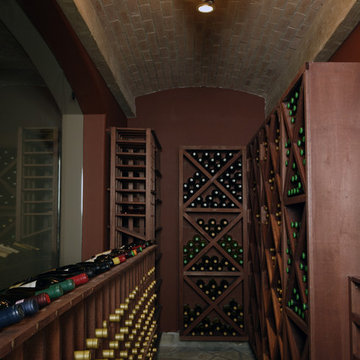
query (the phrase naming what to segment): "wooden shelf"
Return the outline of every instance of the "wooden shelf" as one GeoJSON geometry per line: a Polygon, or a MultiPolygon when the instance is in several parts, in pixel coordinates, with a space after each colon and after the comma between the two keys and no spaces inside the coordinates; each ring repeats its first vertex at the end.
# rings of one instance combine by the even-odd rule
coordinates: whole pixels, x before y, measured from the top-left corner
{"type": "Polygon", "coordinates": [[[121,128],[111,127],[111,138],[110,191],[110,247],[118,247],[134,240],[140,240],[154,241],[159,235],[156,231],[158,218],[154,215],[161,203],[157,201],[155,196],[156,191],[159,187],[159,180],[157,180],[155,175],[160,158],[159,149],[153,132],[149,129],[137,129],[121,128]],[[142,214],[130,212],[138,209],[145,210],[142,214]],[[133,152],[137,149],[141,149],[142,152],[133,152]],[[130,209],[124,207],[129,205],[130,209]],[[123,213],[124,209],[127,213],[123,213]]]}

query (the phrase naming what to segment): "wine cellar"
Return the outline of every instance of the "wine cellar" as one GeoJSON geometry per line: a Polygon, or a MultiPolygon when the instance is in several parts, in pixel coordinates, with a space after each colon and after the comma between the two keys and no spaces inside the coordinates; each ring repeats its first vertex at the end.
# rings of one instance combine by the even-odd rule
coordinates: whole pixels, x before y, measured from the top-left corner
{"type": "Polygon", "coordinates": [[[181,149],[179,161],[180,170],[179,195],[180,236],[179,247],[180,261],[180,305],[179,314],[181,321],[181,338],[191,340],[246,340],[246,333],[244,314],[247,305],[246,298],[246,261],[247,249],[244,232],[244,215],[246,211],[243,207],[246,183],[243,179],[243,148],[209,147],[204,148],[192,146],[181,149]]]}
{"type": "Polygon", "coordinates": [[[360,100],[360,1],[350,0],[309,1],[135,0],[6,0],[0,1],[0,330],[0,360],[160,360],[179,359],[232,360],[360,360],[360,100]]]}

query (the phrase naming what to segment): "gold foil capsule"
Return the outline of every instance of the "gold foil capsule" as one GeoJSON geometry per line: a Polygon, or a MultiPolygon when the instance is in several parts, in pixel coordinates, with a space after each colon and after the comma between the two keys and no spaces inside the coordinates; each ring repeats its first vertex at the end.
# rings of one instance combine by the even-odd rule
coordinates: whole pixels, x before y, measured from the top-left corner
{"type": "Polygon", "coordinates": [[[108,336],[108,329],[106,328],[99,328],[95,329],[95,336],[98,338],[107,338],[108,336]]]}
{"type": "Polygon", "coordinates": [[[129,340],[134,340],[134,334],[131,334],[128,336],[129,340]]]}
{"type": "Polygon", "coordinates": [[[109,317],[109,321],[112,322],[120,322],[121,318],[122,317],[118,314],[110,314],[109,317]]]}
{"type": "Polygon", "coordinates": [[[90,360],[92,359],[92,355],[90,350],[82,350],[80,351],[74,351],[74,360],[90,360]]]}
{"type": "Polygon", "coordinates": [[[111,341],[109,341],[109,348],[112,349],[119,349],[119,341],[113,340],[111,341]]]}
{"type": "Polygon", "coordinates": [[[87,338],[86,341],[86,348],[89,349],[97,349],[99,347],[100,343],[99,338],[87,338]]]}
{"type": "Polygon", "coordinates": [[[125,302],[125,303],[119,305],[119,309],[128,310],[128,303],[125,302]]]}
{"type": "Polygon", "coordinates": [[[118,315],[123,316],[125,312],[124,309],[118,308],[119,309],[115,309],[115,314],[118,315]]]}
{"type": "Polygon", "coordinates": [[[129,334],[129,328],[128,327],[124,327],[119,329],[120,334],[129,334]]]}
{"type": "Polygon", "coordinates": [[[116,333],[114,336],[115,340],[120,341],[124,341],[125,337],[126,336],[122,333],[116,333]]]}
{"type": "Polygon", "coordinates": [[[115,353],[113,349],[106,349],[102,350],[102,357],[105,358],[109,358],[107,359],[112,358],[110,359],[115,358],[115,353]]]}
{"type": "Polygon", "coordinates": [[[130,326],[130,328],[133,324],[133,321],[129,319],[130,320],[125,320],[125,326],[130,326]]]}
{"type": "Polygon", "coordinates": [[[120,351],[119,354],[120,357],[124,358],[128,358],[128,351],[124,350],[125,351],[120,351]]]}
{"type": "Polygon", "coordinates": [[[131,342],[125,342],[124,347],[127,349],[131,348],[132,344],[131,346],[131,342]]]}

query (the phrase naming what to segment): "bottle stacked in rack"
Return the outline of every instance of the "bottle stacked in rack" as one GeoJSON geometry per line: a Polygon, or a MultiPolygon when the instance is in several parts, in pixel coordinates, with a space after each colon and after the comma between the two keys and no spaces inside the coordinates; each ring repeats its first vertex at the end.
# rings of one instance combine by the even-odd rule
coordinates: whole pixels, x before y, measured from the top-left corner
{"type": "Polygon", "coordinates": [[[206,283],[204,280],[200,279],[196,281],[196,285],[213,301],[214,301],[227,290],[229,286],[229,282],[226,280],[222,280],[218,283],[215,279],[211,279],[206,283]]]}
{"type": "Polygon", "coordinates": [[[202,248],[206,246],[207,242],[200,237],[200,235],[194,235],[192,239],[186,243],[183,248],[183,264],[186,265],[200,252],[202,248]]]}
{"type": "Polygon", "coordinates": [[[153,267],[146,272],[141,280],[124,300],[124,302],[118,305],[113,313],[109,315],[107,320],[104,320],[101,327],[95,329],[94,337],[86,339],[86,350],[74,351],[74,359],[97,358],[146,358],[150,359],[154,358],[157,350],[156,344],[157,336],[157,319],[158,313],[155,302],[157,296],[155,292],[156,282],[154,279],[155,268],[153,267]]]}
{"type": "Polygon", "coordinates": [[[234,155],[234,153],[230,151],[217,151],[213,152],[209,151],[193,151],[191,154],[194,159],[199,163],[212,175],[219,171],[234,155]]]}
{"type": "Polygon", "coordinates": [[[300,195],[304,193],[304,191],[299,172],[296,164],[295,161],[292,164],[293,175],[290,178],[290,182],[291,184],[288,190],[287,195],[290,197],[300,195]]]}
{"type": "Polygon", "coordinates": [[[226,336],[224,337],[233,336],[239,336],[238,332],[229,325],[225,324],[217,318],[210,319],[209,317],[205,317],[191,332],[191,336],[226,336]]]}
{"type": "Polygon", "coordinates": [[[218,179],[219,183],[221,183],[225,188],[228,191],[240,202],[242,202],[242,163],[240,159],[237,162],[229,166],[226,170],[218,179]]]}
{"type": "Polygon", "coordinates": [[[290,98],[286,106],[288,110],[288,116],[289,114],[291,124],[294,124],[296,120],[296,114],[298,109],[299,91],[295,91],[293,95],[290,98]]]}
{"type": "Polygon", "coordinates": [[[222,258],[221,261],[218,256],[210,256],[204,255],[206,256],[202,256],[200,262],[197,263],[192,265],[190,270],[193,271],[220,271],[218,272],[225,271],[236,271],[236,269],[226,258],[222,258]]]}
{"type": "Polygon", "coordinates": [[[185,304],[184,306],[183,315],[183,322],[185,330],[187,328],[188,328],[191,323],[197,318],[198,318],[203,311],[203,308],[198,304],[195,305],[193,309],[191,308],[189,304],[185,304]]]}
{"type": "Polygon", "coordinates": [[[237,324],[240,328],[244,328],[244,316],[243,309],[241,305],[237,303],[235,299],[232,299],[229,303],[223,306],[223,310],[226,315],[231,318],[232,321],[237,324]]]}
{"type": "Polygon", "coordinates": [[[217,234],[221,232],[228,224],[228,220],[224,218],[219,221],[219,223],[217,223],[216,219],[212,218],[209,219],[207,223],[201,218],[198,218],[196,222],[211,238],[215,238],[217,234]]]}
{"type": "Polygon", "coordinates": [[[183,185],[183,201],[185,202],[193,195],[206,183],[207,179],[200,171],[195,171],[193,175],[189,178],[187,180],[183,185]]]}
{"type": "Polygon", "coordinates": [[[190,203],[190,207],[193,208],[199,207],[204,208],[236,208],[236,206],[234,202],[230,200],[226,194],[217,189],[213,189],[213,190],[206,194],[202,194],[198,196],[190,203]]]}
{"type": "Polygon", "coordinates": [[[239,263],[237,264],[243,265],[244,262],[243,257],[243,249],[241,245],[235,240],[233,239],[231,235],[225,235],[224,237],[220,239],[218,243],[219,243],[222,248],[235,260],[239,263]]]}

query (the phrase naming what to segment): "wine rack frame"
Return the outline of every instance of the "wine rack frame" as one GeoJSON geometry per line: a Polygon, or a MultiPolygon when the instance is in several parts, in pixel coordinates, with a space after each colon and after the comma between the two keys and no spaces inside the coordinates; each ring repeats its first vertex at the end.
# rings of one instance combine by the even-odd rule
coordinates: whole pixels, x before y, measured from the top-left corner
{"type": "Polygon", "coordinates": [[[182,146],[179,151],[179,262],[180,266],[179,277],[179,305],[180,339],[185,340],[228,341],[245,341],[249,339],[246,333],[246,320],[248,303],[247,286],[247,237],[246,220],[247,210],[246,177],[242,176],[242,202],[234,198],[228,190],[218,181],[221,176],[236,160],[240,160],[244,168],[245,148],[241,146],[182,146]],[[218,189],[236,204],[236,208],[192,208],[188,205],[199,195],[203,194],[211,188],[218,189]],[[191,330],[195,329],[205,317],[215,312],[218,316],[222,323],[231,327],[237,331],[237,336],[210,335],[191,335],[191,330]],[[213,152],[234,152],[234,157],[216,172],[212,174],[208,171],[189,154],[193,151],[200,152],[206,151],[213,152]],[[190,271],[191,266],[199,261],[203,255],[209,254],[212,249],[232,265],[236,267],[236,271],[190,271]],[[183,198],[183,187],[185,179],[187,166],[196,171],[201,172],[207,179],[204,185],[199,189],[184,203],[183,198]],[[223,279],[232,279],[233,281],[225,291],[213,301],[197,286],[194,279],[200,278],[207,281],[213,278],[217,283],[223,279]],[[232,232],[239,240],[243,248],[243,256],[244,262],[242,267],[222,248],[218,242],[227,232],[232,232]],[[201,217],[214,217],[218,219],[231,215],[228,225],[213,238],[197,224],[195,219],[197,215],[201,217]],[[183,247],[189,239],[188,235],[196,233],[207,241],[207,245],[184,267],[183,263],[183,247]],[[184,330],[183,312],[186,292],[186,297],[195,303],[199,298],[207,306],[201,314],[192,322],[188,328],[184,330]],[[234,298],[242,307],[244,315],[244,327],[241,328],[228,317],[219,304],[226,304],[224,300],[234,298]],[[241,294],[240,298],[234,295],[239,288],[241,294]]]}
{"type": "MultiPolygon", "coordinates": [[[[95,338],[96,330],[107,328],[109,335],[119,327],[128,326],[124,324],[130,312],[126,311],[120,323],[110,321],[111,316],[123,303],[133,304],[143,296],[152,296],[157,292],[158,284],[154,271],[156,246],[150,246],[136,256],[100,275],[92,279],[87,283],[64,295],[41,310],[33,316],[25,319],[19,323],[0,330],[0,358],[4,360],[31,359],[74,360],[74,351],[87,351],[86,338],[95,338]],[[131,294],[145,277],[144,287],[140,286],[134,298],[131,294]],[[141,289],[145,289],[156,280],[156,284],[145,295],[141,289]]],[[[149,323],[153,324],[144,354],[149,353],[150,349],[155,349],[155,353],[151,351],[149,359],[156,359],[156,351],[160,337],[158,322],[159,307],[156,299],[152,305],[156,308],[149,323]]],[[[129,325],[129,335],[135,328],[135,321],[133,325],[129,325]]],[[[135,348],[134,344],[138,340],[133,340],[130,351],[135,348]]],[[[138,311],[137,317],[143,312],[138,311]]]]}
{"type": "Polygon", "coordinates": [[[360,64],[322,63],[310,63],[303,67],[290,85],[277,106],[247,146],[249,197],[249,285],[249,341],[258,359],[299,359],[349,358],[350,353],[348,317],[344,304],[348,303],[347,299],[346,278],[348,273],[359,273],[360,265],[354,253],[359,254],[360,248],[357,236],[360,227],[355,213],[359,206],[352,198],[360,195],[353,177],[357,178],[359,169],[348,170],[359,151],[359,120],[360,107],[357,100],[357,94],[359,90],[360,64]],[[346,213],[347,231],[340,229],[346,213]],[[349,178],[346,184],[343,179],[345,173],[349,178]]]}
{"type": "Polygon", "coordinates": [[[41,127],[27,127],[18,129],[17,181],[16,212],[16,243],[26,249],[31,249],[38,250],[47,247],[47,252],[57,257],[50,260],[49,266],[57,265],[58,259],[58,217],[58,192],[59,182],[58,178],[59,160],[59,138],[58,129],[51,127],[47,128],[41,127]]]}
{"type": "Polygon", "coordinates": [[[154,241],[159,239],[160,228],[160,208],[161,202],[160,195],[160,156],[161,146],[155,134],[151,129],[129,128],[121,128],[111,127],[111,154],[110,177],[110,247],[115,248],[138,239],[145,241],[154,241]],[[130,207],[128,212],[125,207],[130,207]],[[134,213],[129,212],[131,209],[134,213]]]}

